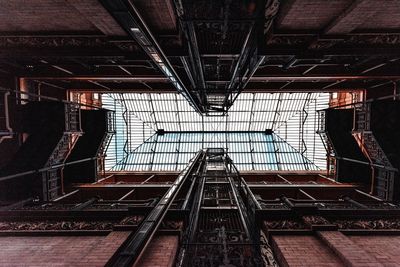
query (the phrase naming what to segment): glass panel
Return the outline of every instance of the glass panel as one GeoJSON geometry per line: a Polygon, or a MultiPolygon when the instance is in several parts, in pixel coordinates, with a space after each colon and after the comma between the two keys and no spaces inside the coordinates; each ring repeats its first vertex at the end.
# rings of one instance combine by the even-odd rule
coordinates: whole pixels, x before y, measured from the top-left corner
{"type": "Polygon", "coordinates": [[[238,98],[226,116],[202,116],[194,111],[188,103],[181,95],[174,93],[157,94],[143,93],[127,93],[123,94],[103,94],[101,98],[104,108],[116,111],[116,133],[113,137],[106,153],[106,168],[116,170],[180,170],[184,168],[192,156],[201,148],[214,147],[225,147],[240,170],[301,170],[326,168],[326,153],[320,138],[316,133],[318,122],[316,110],[327,108],[329,94],[323,93],[242,93],[238,98]],[[165,135],[157,135],[156,131],[161,129],[165,130],[165,135]],[[274,134],[265,134],[265,129],[272,129],[274,134]]]}

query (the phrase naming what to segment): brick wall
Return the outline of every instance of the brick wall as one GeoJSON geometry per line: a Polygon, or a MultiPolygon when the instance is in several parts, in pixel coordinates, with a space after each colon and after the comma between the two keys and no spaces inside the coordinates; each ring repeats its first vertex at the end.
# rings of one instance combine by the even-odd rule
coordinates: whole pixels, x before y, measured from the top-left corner
{"type": "Polygon", "coordinates": [[[369,236],[348,236],[349,239],[360,246],[366,251],[372,255],[383,264],[388,267],[391,266],[400,266],[400,236],[373,236],[367,235],[369,236]]]}
{"type": "Polygon", "coordinates": [[[378,267],[382,266],[389,267],[400,266],[400,236],[365,235],[361,236],[349,235],[345,235],[339,231],[321,231],[308,235],[275,235],[270,238],[271,245],[278,262],[282,267],[291,266],[340,266],[363,267],[378,267]]]}
{"type": "Polygon", "coordinates": [[[97,31],[96,27],[88,21],[88,17],[82,14],[67,1],[53,0],[39,0],[33,1],[16,0],[10,1],[2,2],[2,13],[8,15],[0,17],[0,31],[7,32],[19,32],[70,31],[78,30],[81,31],[97,31]],[[62,16],[62,20],[50,19],[62,16]]]}
{"type": "Polygon", "coordinates": [[[375,257],[363,249],[366,246],[360,246],[354,242],[349,238],[340,232],[338,231],[323,231],[316,234],[324,241],[325,245],[329,247],[337,255],[346,266],[363,267],[378,267],[383,266],[375,257]]]}
{"type": "Polygon", "coordinates": [[[130,232],[113,232],[106,236],[32,236],[10,237],[0,237],[0,266],[42,266],[103,266],[114,253],[116,250],[128,236],[130,232]]]}
{"type": "Polygon", "coordinates": [[[104,237],[100,236],[78,236],[38,237],[0,237],[0,266],[60,266],[75,265],[83,259],[104,237]]]}
{"type": "Polygon", "coordinates": [[[82,259],[81,263],[85,266],[104,266],[108,261],[114,254],[123,243],[124,243],[131,233],[127,231],[116,231],[112,232],[95,245],[90,252],[82,259]]]}
{"type": "Polygon", "coordinates": [[[291,266],[304,266],[314,267],[332,266],[330,267],[339,266],[343,266],[339,258],[315,236],[298,236],[294,235],[286,236],[279,236],[272,236],[272,245],[278,261],[282,267],[291,266]]]}
{"type": "Polygon", "coordinates": [[[161,236],[157,236],[152,240],[147,248],[138,263],[133,266],[135,267],[169,267],[173,266],[178,247],[178,236],[170,235],[165,235],[161,236]]]}
{"type": "Polygon", "coordinates": [[[279,12],[277,19],[277,25],[279,29],[321,29],[331,21],[334,18],[340,15],[347,6],[348,0],[337,0],[333,1],[319,0],[302,0],[300,1],[291,0],[287,1],[282,1],[283,3],[281,7],[282,12],[279,12]]]}

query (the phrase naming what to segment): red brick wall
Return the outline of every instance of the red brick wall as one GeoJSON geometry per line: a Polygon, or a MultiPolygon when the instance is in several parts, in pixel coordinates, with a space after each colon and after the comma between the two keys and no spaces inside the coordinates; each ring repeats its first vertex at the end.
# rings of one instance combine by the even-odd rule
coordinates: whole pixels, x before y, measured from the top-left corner
{"type": "Polygon", "coordinates": [[[372,255],[378,260],[385,266],[400,266],[400,236],[348,236],[349,239],[360,246],[366,251],[372,255]]]}
{"type": "Polygon", "coordinates": [[[92,266],[103,266],[131,232],[113,232],[106,236],[36,236],[14,237],[0,237],[0,266],[92,266]]]}
{"type": "Polygon", "coordinates": [[[159,236],[154,237],[145,251],[143,256],[141,258],[138,263],[133,266],[136,267],[169,267],[173,266],[178,247],[178,236],[170,235],[165,235],[159,236]]]}
{"type": "Polygon", "coordinates": [[[124,243],[131,233],[127,231],[116,231],[111,233],[99,242],[92,249],[80,262],[86,266],[104,266],[108,261],[114,254],[123,243],[124,243]]]}
{"type": "Polygon", "coordinates": [[[306,266],[310,267],[314,266],[317,267],[329,266],[333,267],[336,266],[343,266],[339,258],[326,246],[317,237],[311,236],[296,236],[298,235],[282,236],[272,236],[272,244],[274,252],[276,253],[277,259],[282,267],[291,266],[306,266]]]}
{"type": "Polygon", "coordinates": [[[15,1],[8,1],[2,5],[2,12],[8,16],[2,16],[0,20],[0,31],[20,32],[55,31],[72,31],[76,30],[85,31],[95,31],[96,29],[90,21],[88,21],[88,17],[81,13],[74,7],[70,5],[69,1],[40,0],[34,1],[29,1],[17,0],[15,1]],[[59,21],[50,21],[50,18],[54,18],[61,15],[63,16],[63,20],[59,21]],[[45,21],[49,21],[46,26],[45,21]],[[21,9],[22,5],[25,7],[21,9]]]}
{"type": "Polygon", "coordinates": [[[0,237],[0,266],[51,266],[55,263],[66,265],[74,265],[78,263],[95,247],[97,243],[105,238],[101,236],[77,236],[75,237],[60,236],[56,237],[0,237]]]}
{"type": "Polygon", "coordinates": [[[376,267],[383,266],[376,258],[365,250],[365,246],[360,246],[354,242],[349,238],[340,232],[338,231],[322,231],[317,233],[323,242],[337,255],[346,266],[372,267],[376,267]]]}
{"type": "Polygon", "coordinates": [[[400,236],[365,235],[361,236],[345,235],[339,231],[321,231],[311,235],[276,235],[271,237],[271,244],[277,260],[282,267],[291,266],[341,266],[364,267],[377,267],[384,266],[389,267],[400,266],[400,236]]]}

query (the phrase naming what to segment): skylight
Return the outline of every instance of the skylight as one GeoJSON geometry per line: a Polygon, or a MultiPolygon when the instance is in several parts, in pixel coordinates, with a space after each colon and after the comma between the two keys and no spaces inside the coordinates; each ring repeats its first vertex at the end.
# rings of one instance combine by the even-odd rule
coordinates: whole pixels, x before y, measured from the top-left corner
{"type": "Polygon", "coordinates": [[[317,166],[301,154],[278,136],[274,134],[267,134],[260,132],[237,132],[215,133],[206,132],[200,133],[189,133],[175,133],[155,134],[126,157],[115,165],[112,169],[114,171],[161,171],[165,170],[172,171],[178,171],[184,169],[187,164],[194,154],[204,147],[211,148],[225,148],[239,170],[318,170],[317,166]]]}
{"type": "Polygon", "coordinates": [[[198,149],[209,147],[222,147],[227,148],[233,160],[240,170],[301,170],[324,169],[326,165],[326,153],[322,143],[316,132],[318,123],[316,110],[327,108],[329,94],[323,93],[242,93],[238,98],[226,116],[202,116],[194,110],[181,95],[174,93],[128,93],[124,94],[102,94],[103,106],[116,111],[116,129],[117,133],[113,138],[107,151],[106,165],[107,169],[122,170],[181,170],[198,149]],[[272,130],[274,134],[265,134],[266,130],[272,130]],[[292,154],[286,160],[282,159],[289,154],[292,154]],[[266,160],[270,156],[276,160],[266,160]],[[285,148],[278,148],[279,144],[285,148]],[[283,154],[284,150],[290,153],[283,154]]]}

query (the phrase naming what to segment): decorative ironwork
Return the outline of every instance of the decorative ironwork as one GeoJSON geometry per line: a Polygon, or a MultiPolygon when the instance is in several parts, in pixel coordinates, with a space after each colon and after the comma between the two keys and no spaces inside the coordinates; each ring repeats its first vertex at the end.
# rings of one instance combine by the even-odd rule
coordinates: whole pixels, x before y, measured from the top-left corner
{"type": "Polygon", "coordinates": [[[319,135],[326,151],[327,159],[327,174],[332,177],[335,177],[336,169],[336,159],[335,157],[336,153],[333,145],[327,133],[326,128],[326,114],[325,110],[321,110],[319,111],[318,112],[318,128],[317,132],[319,135]]]}
{"type": "Polygon", "coordinates": [[[270,246],[267,238],[263,232],[261,231],[260,235],[261,253],[262,259],[265,267],[277,267],[279,266],[275,259],[271,246],[270,246]]]}
{"type": "Polygon", "coordinates": [[[355,115],[354,120],[354,126],[353,135],[357,141],[361,146],[364,153],[373,164],[382,165],[381,167],[376,166],[376,181],[374,190],[379,197],[386,200],[393,200],[393,191],[395,176],[395,169],[371,130],[371,102],[354,103],[354,111],[355,115]]]}
{"type": "MultiPolygon", "coordinates": [[[[66,103],[65,106],[65,125],[64,132],[61,138],[46,162],[45,167],[50,167],[62,163],[64,163],[68,155],[71,151],[79,137],[82,133],[81,126],[81,119],[80,108],[79,104],[75,103],[66,103]]],[[[52,200],[56,198],[60,195],[62,189],[61,174],[62,169],[60,167],[51,169],[42,173],[43,187],[43,200],[47,201],[52,200]]]]}
{"type": "Polygon", "coordinates": [[[107,126],[107,130],[102,141],[100,146],[97,152],[98,157],[97,164],[97,174],[99,174],[104,173],[106,169],[105,166],[105,162],[106,152],[114,134],[116,133],[116,129],[115,112],[110,110],[106,112],[107,126]]]}
{"type": "Polygon", "coordinates": [[[168,220],[164,220],[161,224],[161,229],[168,230],[182,230],[184,225],[183,226],[183,221],[168,220]]]}
{"type": "Polygon", "coordinates": [[[32,231],[37,230],[43,231],[54,230],[112,230],[113,226],[116,223],[113,221],[24,221],[12,222],[0,222],[0,231],[8,230],[19,231],[28,230],[32,231]]]}
{"type": "Polygon", "coordinates": [[[304,223],[299,221],[293,220],[273,220],[271,221],[265,221],[264,220],[263,225],[267,230],[270,229],[275,229],[273,230],[280,229],[303,229],[307,228],[304,224],[304,223]]]}
{"type": "Polygon", "coordinates": [[[98,38],[88,37],[31,37],[15,36],[13,37],[0,37],[0,47],[4,48],[17,47],[29,47],[44,48],[67,47],[100,47],[111,46],[108,40],[105,36],[104,38],[96,37],[98,38]]]}
{"type": "Polygon", "coordinates": [[[224,149],[211,148],[206,150],[206,156],[196,175],[196,192],[192,194],[191,209],[188,226],[185,231],[183,244],[178,259],[178,266],[262,266],[262,260],[260,246],[260,237],[255,222],[255,211],[259,206],[254,196],[247,186],[230,159],[225,153],[224,149]]]}
{"type": "Polygon", "coordinates": [[[331,221],[335,224],[338,225],[339,229],[368,229],[372,230],[385,229],[400,229],[400,220],[398,219],[381,219],[377,220],[371,219],[361,219],[359,220],[341,220],[331,221]]]}
{"type": "Polygon", "coordinates": [[[321,225],[330,224],[330,222],[326,219],[324,217],[318,216],[303,216],[302,218],[305,224],[310,225],[321,225]]]}
{"type": "Polygon", "coordinates": [[[297,37],[289,36],[283,36],[276,35],[272,37],[267,41],[267,43],[268,45],[280,47],[283,46],[298,46],[305,45],[311,42],[313,38],[314,37],[306,36],[295,36],[297,37]]]}
{"type": "Polygon", "coordinates": [[[126,217],[122,220],[121,221],[119,224],[122,225],[139,225],[140,223],[144,218],[144,216],[134,215],[136,216],[132,216],[126,217]]]}
{"type": "Polygon", "coordinates": [[[321,50],[325,49],[336,48],[338,52],[341,47],[356,47],[360,45],[367,45],[372,46],[383,45],[388,47],[398,45],[400,42],[400,34],[391,34],[373,35],[363,34],[359,35],[357,34],[345,36],[341,36],[337,38],[329,38],[310,35],[292,34],[294,35],[286,34],[283,35],[277,34],[268,40],[268,45],[279,46],[295,46],[299,47],[303,46],[308,46],[309,49],[321,50]]]}
{"type": "Polygon", "coordinates": [[[300,208],[304,207],[309,208],[313,208],[317,211],[318,210],[363,210],[367,209],[374,210],[380,210],[399,209],[399,206],[392,204],[389,202],[377,201],[373,199],[375,201],[363,203],[362,204],[351,200],[350,198],[343,196],[336,200],[302,200],[287,198],[286,202],[282,200],[271,200],[259,199],[258,201],[262,210],[290,210],[293,208],[300,208]]]}
{"type": "Polygon", "coordinates": [[[393,198],[394,190],[393,190],[395,179],[395,173],[392,171],[385,170],[381,168],[377,168],[376,181],[376,195],[381,198],[387,200],[392,200],[393,198]]]}
{"type": "Polygon", "coordinates": [[[76,205],[77,204],[68,204],[50,203],[45,203],[41,204],[33,205],[29,204],[22,207],[18,207],[11,209],[14,210],[24,210],[28,211],[41,210],[50,210],[48,211],[55,210],[69,210],[73,209],[76,205]]]}
{"type": "Polygon", "coordinates": [[[333,47],[338,44],[342,42],[342,40],[325,40],[321,39],[312,43],[309,47],[309,49],[313,49],[318,50],[328,49],[333,47]]]}
{"type": "Polygon", "coordinates": [[[365,34],[363,35],[355,35],[351,36],[348,40],[345,41],[346,44],[359,45],[380,45],[395,46],[400,44],[400,35],[398,34],[392,34],[372,35],[365,34]]]}

